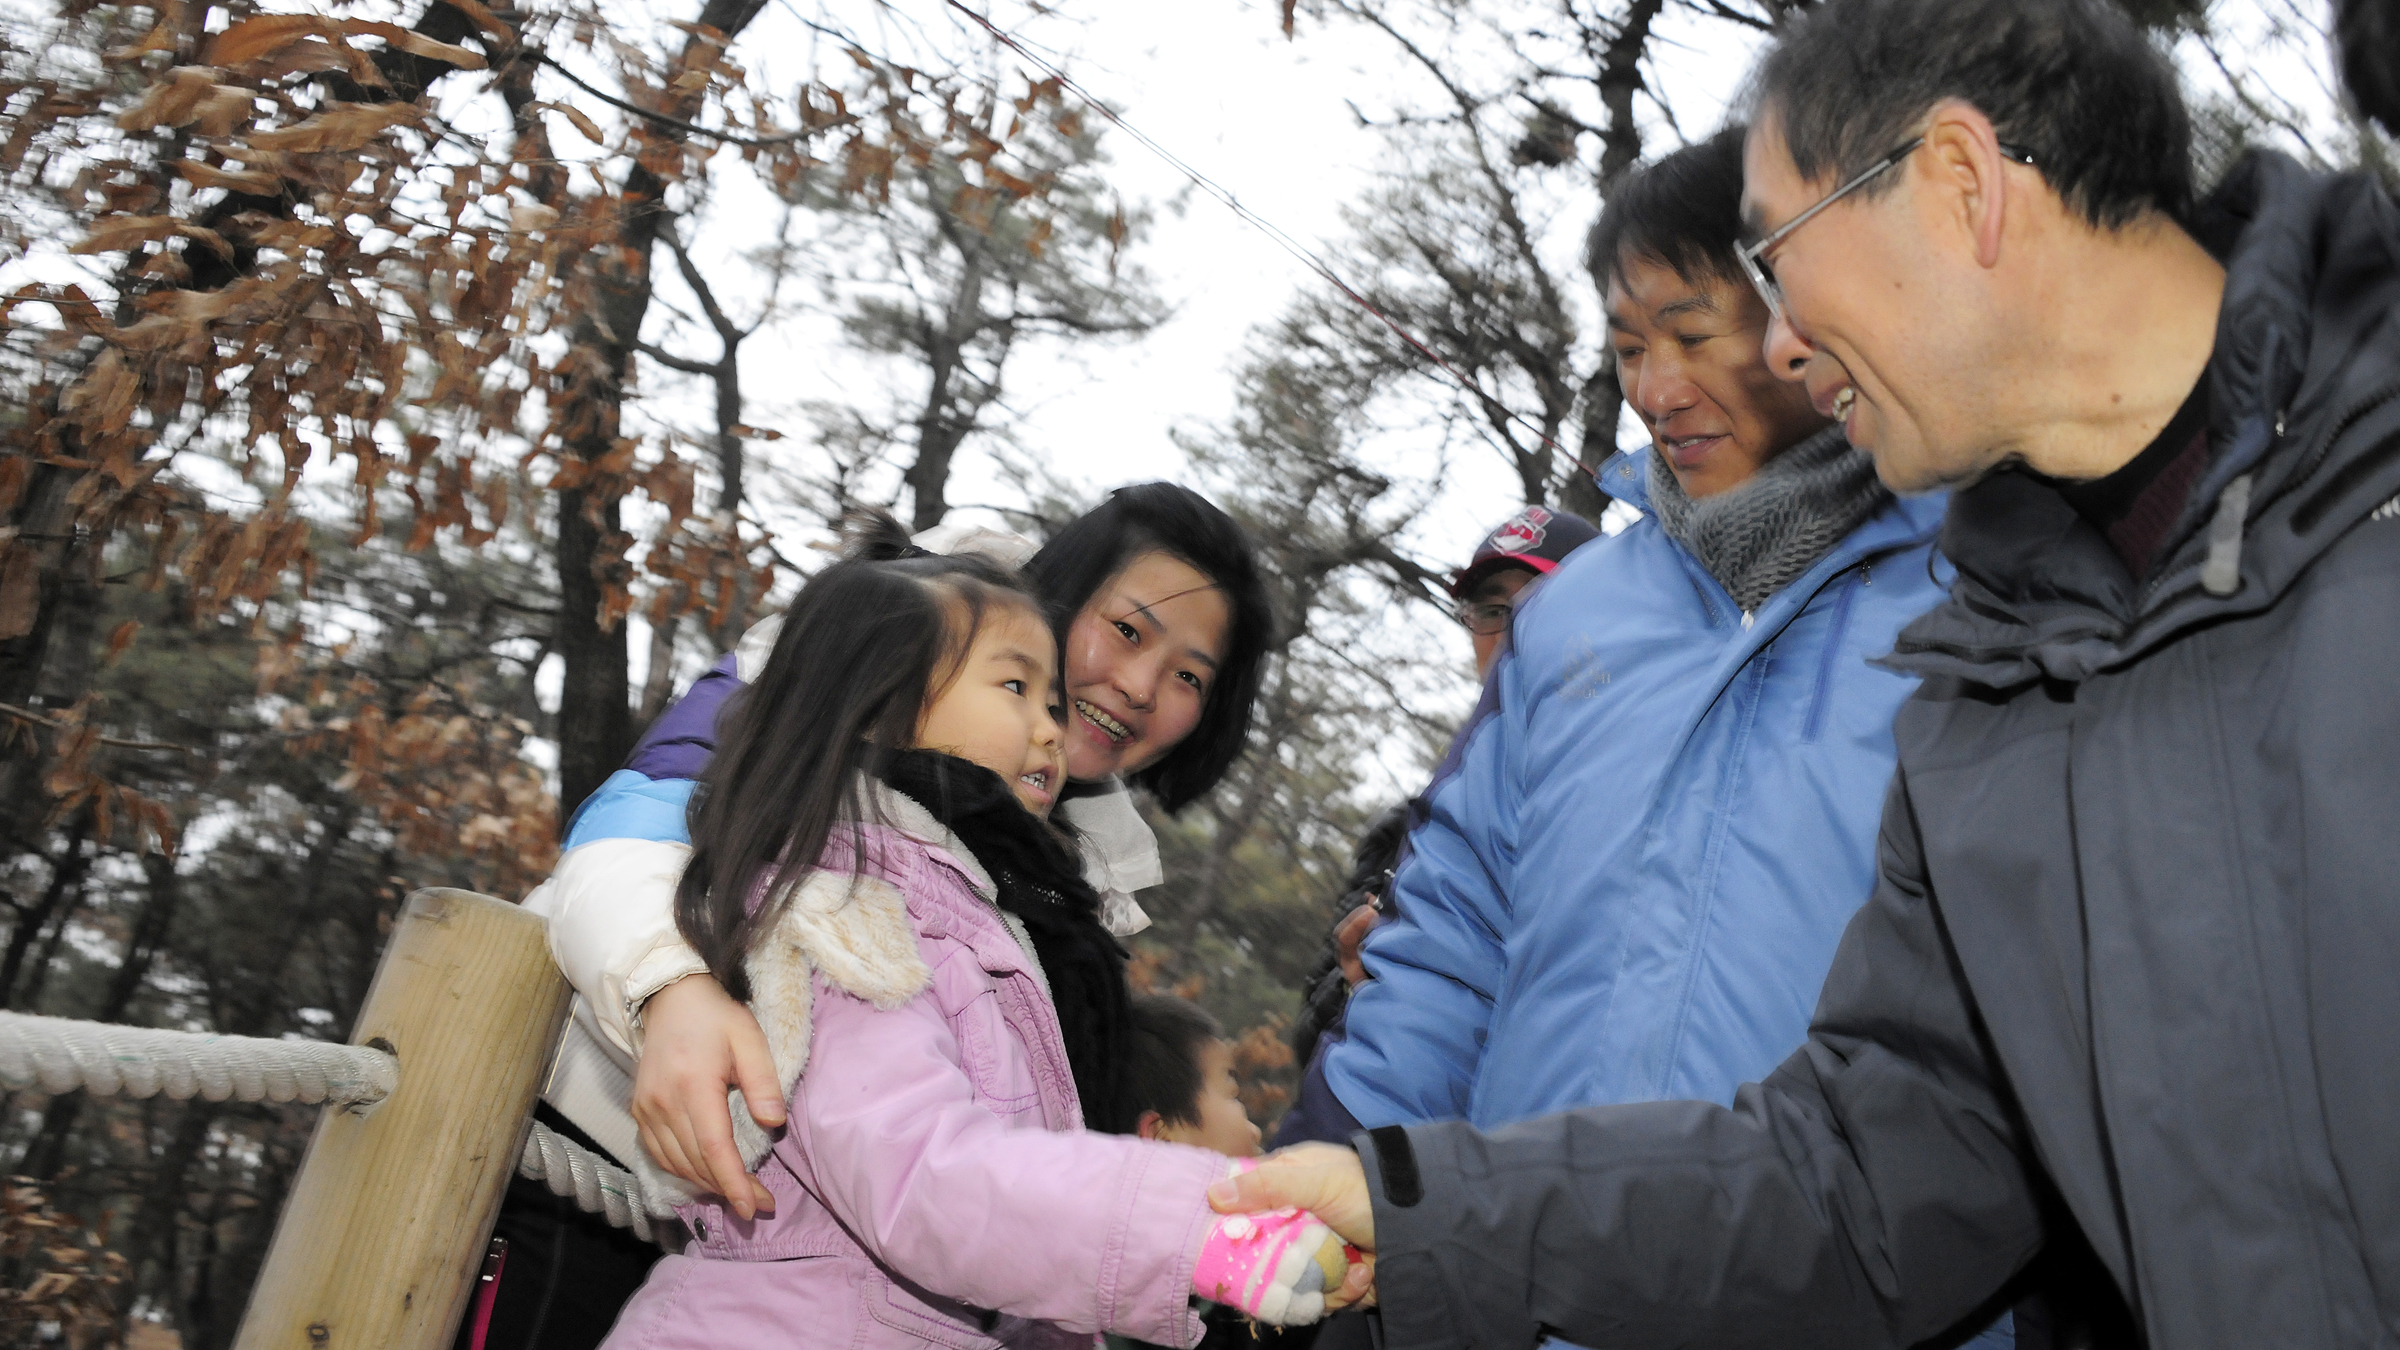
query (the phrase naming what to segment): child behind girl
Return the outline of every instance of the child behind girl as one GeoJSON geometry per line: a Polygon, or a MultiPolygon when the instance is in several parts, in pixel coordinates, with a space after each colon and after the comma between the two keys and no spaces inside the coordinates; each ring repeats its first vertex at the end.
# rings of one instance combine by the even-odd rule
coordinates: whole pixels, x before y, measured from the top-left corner
{"type": "Polygon", "coordinates": [[[1195,1004],[1171,995],[1133,994],[1130,1001],[1130,1028],[1122,1075],[1125,1103],[1118,1113],[1141,1137],[1197,1146],[1237,1159],[1259,1154],[1263,1137],[1240,1101],[1232,1048],[1216,1019],[1195,1004]]]}
{"type": "MultiPolygon", "coordinates": [[[[1197,1005],[1172,995],[1134,994],[1131,1001],[1120,1117],[1130,1118],[1139,1137],[1193,1145],[1238,1159],[1258,1154],[1262,1135],[1240,1102],[1232,1047],[1215,1019],[1197,1005]]],[[[1265,1350],[1281,1343],[1274,1328],[1257,1329],[1235,1308],[1203,1300],[1198,1309],[1206,1331],[1196,1350],[1265,1350]]],[[[1121,1336],[1106,1337],[1107,1350],[1154,1350],[1152,1343],[1121,1336]]],[[[1313,1338],[1313,1327],[1293,1334],[1313,1338]]]]}
{"type": "Polygon", "coordinates": [[[763,675],[728,714],[725,735],[693,810],[693,854],[677,891],[677,926],[729,992],[747,1001],[766,1032],[790,1108],[785,1129],[744,1141],[775,1210],[744,1221],[710,1197],[680,1207],[694,1241],[654,1269],[609,1336],[616,1350],[797,1342],[858,1347],[1080,1345],[1102,1330],[1187,1346],[1202,1330],[1187,1301],[1196,1292],[1274,1321],[1313,1321],[1343,1280],[1340,1244],[1310,1217],[1214,1216],[1204,1190],[1228,1171],[1223,1156],[1175,1143],[1084,1133],[1085,1107],[1108,1115],[1121,1103],[1129,1015],[1121,948],[1105,931],[1073,843],[1043,820],[1063,783],[1055,640],[1022,582],[987,559],[920,555],[885,517],[796,597],[763,675]]]}

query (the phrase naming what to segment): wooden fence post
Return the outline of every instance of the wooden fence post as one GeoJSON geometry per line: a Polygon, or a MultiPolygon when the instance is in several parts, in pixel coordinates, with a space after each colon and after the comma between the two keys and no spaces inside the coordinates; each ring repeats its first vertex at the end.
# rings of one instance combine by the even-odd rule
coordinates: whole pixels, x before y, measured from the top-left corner
{"type": "Polygon", "coordinates": [[[548,951],[544,922],[514,905],[456,889],[427,889],[410,895],[357,1020],[351,1043],[387,1047],[399,1057],[399,1088],[368,1114],[328,1106],[321,1118],[287,1201],[235,1342],[237,1350],[440,1350],[449,1345],[469,1296],[508,1179],[514,1174],[530,1127],[530,1111],[559,1041],[571,996],[548,951]]]}

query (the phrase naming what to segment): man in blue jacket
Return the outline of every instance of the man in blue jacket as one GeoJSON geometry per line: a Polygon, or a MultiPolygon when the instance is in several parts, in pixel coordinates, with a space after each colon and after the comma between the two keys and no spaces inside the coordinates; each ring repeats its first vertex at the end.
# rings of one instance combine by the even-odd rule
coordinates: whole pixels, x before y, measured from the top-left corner
{"type": "Polygon", "coordinates": [[[1330,1138],[1349,1130],[1459,1118],[1489,1128],[1577,1106],[1687,1098],[1724,1102],[1799,1046],[1841,933],[1872,884],[1881,801],[1894,764],[1893,716],[1917,682],[1869,664],[1943,595],[1933,548],[1941,500],[1898,501],[1877,482],[1872,461],[1763,363],[1767,308],[1745,281],[1737,258],[1742,142],[1737,129],[1653,163],[1613,194],[1590,246],[1621,382],[1654,445],[1606,464],[1601,486],[1645,511],[1640,523],[1575,552],[1516,615],[1512,642],[1422,805],[1393,885],[1395,916],[1371,935],[1346,1037],[1303,1093],[1330,1138]]]}

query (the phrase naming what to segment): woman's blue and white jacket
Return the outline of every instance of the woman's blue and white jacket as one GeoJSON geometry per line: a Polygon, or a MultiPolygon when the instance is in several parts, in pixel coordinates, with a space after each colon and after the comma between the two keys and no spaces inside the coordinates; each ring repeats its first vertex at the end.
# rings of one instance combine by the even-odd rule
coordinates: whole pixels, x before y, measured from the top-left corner
{"type": "MultiPolygon", "coordinates": [[[[1737,1086],[1764,1076],[1801,1042],[1840,933],[1871,890],[1880,813],[1895,757],[1892,718],[1916,681],[1868,664],[1889,651],[1900,628],[1942,599],[1949,568],[1933,554],[1944,498],[1892,501],[1751,615],[1650,517],[1574,552],[1524,606],[1476,711],[1418,808],[1406,858],[1392,882],[1396,910],[1364,947],[1370,975],[1347,1009],[1347,1037],[1324,1055],[1324,1083],[1363,1126],[1462,1118],[1487,1127],[1574,1107],[1662,1099],[1730,1101],[1737,1086]]],[[[1612,458],[1601,477],[1610,494],[1646,507],[1641,453],[1612,458]]]]}

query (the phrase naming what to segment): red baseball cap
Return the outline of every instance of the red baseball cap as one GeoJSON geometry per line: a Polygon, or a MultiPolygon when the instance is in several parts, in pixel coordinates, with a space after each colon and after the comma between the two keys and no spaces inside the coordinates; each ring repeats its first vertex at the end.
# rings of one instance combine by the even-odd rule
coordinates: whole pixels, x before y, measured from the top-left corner
{"type": "Polygon", "coordinates": [[[1580,516],[1529,505],[1489,534],[1466,567],[1453,572],[1448,587],[1453,598],[1464,598],[1467,592],[1483,579],[1504,568],[1521,567],[1542,575],[1550,574],[1573,550],[1601,535],[1599,530],[1580,516]]]}

